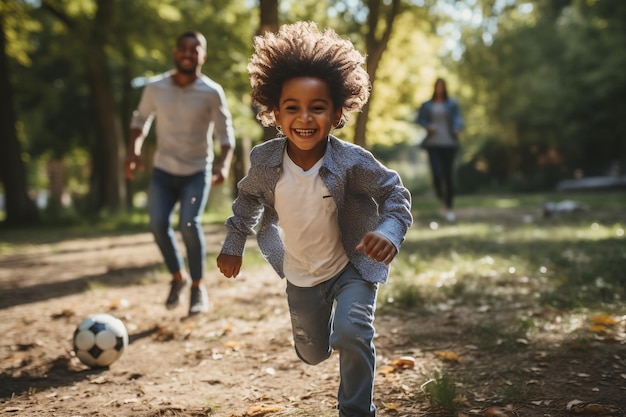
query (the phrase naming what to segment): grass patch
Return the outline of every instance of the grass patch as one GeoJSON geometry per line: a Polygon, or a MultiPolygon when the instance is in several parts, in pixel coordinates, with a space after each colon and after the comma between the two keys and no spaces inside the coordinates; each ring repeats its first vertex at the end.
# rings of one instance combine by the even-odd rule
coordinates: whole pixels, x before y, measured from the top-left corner
{"type": "Polygon", "coordinates": [[[470,337],[481,351],[490,351],[494,352],[499,350],[503,350],[507,352],[512,352],[525,346],[522,341],[526,340],[526,333],[524,328],[520,326],[510,326],[494,320],[486,320],[475,324],[470,330],[470,337]]]}
{"type": "Polygon", "coordinates": [[[434,371],[433,377],[423,383],[420,387],[422,391],[425,395],[432,409],[437,411],[452,412],[456,409],[455,402],[457,395],[457,391],[454,378],[446,372],[434,371]]]}
{"type": "MultiPolygon", "coordinates": [[[[626,254],[623,249],[625,220],[621,210],[613,209],[617,203],[616,198],[608,198],[597,214],[584,213],[555,219],[529,218],[530,214],[524,207],[534,207],[545,197],[530,196],[516,199],[504,209],[493,208],[499,199],[482,199],[484,207],[491,206],[491,212],[481,208],[459,209],[459,221],[454,224],[441,224],[429,213],[416,215],[416,224],[408,233],[400,253],[394,262],[388,285],[380,287],[379,308],[391,303],[404,308],[420,308],[426,303],[457,302],[476,305],[513,302],[517,300],[538,297],[542,304],[557,308],[575,309],[584,306],[588,307],[615,308],[626,300],[626,254]],[[436,227],[430,226],[431,222],[438,222],[436,227]]],[[[460,200],[459,205],[467,207],[480,201],[474,197],[460,200]]],[[[597,205],[604,200],[597,197],[588,197],[589,201],[597,205]]]]}
{"type": "MultiPolygon", "coordinates": [[[[592,315],[623,317],[623,305],[626,300],[625,201],[622,193],[567,195],[556,194],[491,197],[474,196],[459,198],[456,223],[443,222],[433,201],[415,201],[415,222],[393,264],[388,283],[379,288],[378,308],[381,315],[402,315],[407,322],[415,322],[402,335],[415,352],[448,351],[459,355],[459,363],[445,362],[433,365],[441,368],[422,387],[424,398],[436,414],[452,415],[455,411],[454,398],[484,399],[485,404],[517,404],[525,407],[538,393],[549,396],[558,390],[545,394],[544,375],[561,367],[588,366],[588,361],[608,355],[598,342],[605,334],[590,331],[592,315]],[[550,218],[541,217],[541,206],[546,201],[559,201],[570,199],[590,206],[589,212],[565,214],[550,218]],[[463,375],[463,382],[454,380],[463,375]]],[[[606,329],[608,336],[622,340],[620,326],[606,329]]]]}

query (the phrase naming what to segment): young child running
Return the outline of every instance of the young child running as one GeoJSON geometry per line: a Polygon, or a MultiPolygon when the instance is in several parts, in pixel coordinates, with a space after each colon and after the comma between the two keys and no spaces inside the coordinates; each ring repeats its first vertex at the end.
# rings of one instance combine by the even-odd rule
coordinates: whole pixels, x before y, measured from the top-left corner
{"type": "Polygon", "coordinates": [[[238,183],[238,195],[233,204],[233,214],[226,223],[228,233],[216,263],[220,270],[229,279],[239,275],[247,236],[256,234],[260,250],[279,275],[286,278],[286,289],[296,353],[307,364],[315,365],[330,357],[333,349],[339,350],[340,380],[338,392],[338,408],[340,417],[371,417],[376,413],[373,397],[376,358],[373,340],[375,330],[373,324],[378,284],[387,281],[389,268],[412,221],[410,195],[397,173],[385,167],[363,148],[336,138],[329,132],[344,125],[350,113],[361,109],[369,97],[370,85],[368,75],[363,68],[364,58],[348,40],[342,40],[331,28],[321,32],[313,22],[299,22],[282,26],[277,33],[267,33],[254,39],[255,51],[248,66],[251,81],[253,102],[259,109],[258,119],[266,126],[277,126],[279,137],[257,146],[250,152],[251,166],[247,176],[238,183]]]}

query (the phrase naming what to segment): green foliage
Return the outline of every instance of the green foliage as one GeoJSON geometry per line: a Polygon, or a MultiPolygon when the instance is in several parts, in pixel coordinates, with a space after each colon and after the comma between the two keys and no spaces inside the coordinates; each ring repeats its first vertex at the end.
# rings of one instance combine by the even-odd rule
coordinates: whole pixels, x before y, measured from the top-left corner
{"type": "Polygon", "coordinates": [[[434,371],[433,377],[421,385],[421,388],[427,397],[432,409],[441,411],[442,410],[449,412],[455,411],[455,401],[457,394],[454,378],[449,374],[445,372],[434,371]]]}
{"type": "MultiPolygon", "coordinates": [[[[621,142],[626,133],[625,106],[626,82],[621,72],[626,64],[625,41],[626,7],[620,2],[574,0],[555,2],[532,0],[501,2],[478,0],[473,5],[453,0],[405,0],[387,49],[383,54],[372,93],[367,134],[369,144],[392,149],[386,162],[402,171],[403,178],[417,196],[429,190],[423,162],[414,150],[424,133],[413,123],[417,106],[431,94],[433,80],[438,76],[447,77],[451,93],[460,99],[467,126],[463,136],[458,190],[469,193],[487,190],[532,191],[551,189],[558,180],[571,177],[575,171],[590,175],[622,172],[626,159],[626,149],[621,142]],[[449,46],[445,33],[459,32],[459,46],[464,52],[459,61],[443,53],[449,46]],[[472,22],[457,20],[471,10],[472,22]]],[[[75,35],[91,29],[97,2],[83,0],[35,2],[21,0],[0,2],[8,39],[7,51],[18,119],[16,124],[32,189],[46,183],[40,167],[49,159],[63,158],[71,164],[76,153],[93,157],[98,146],[91,93],[86,83],[84,37],[75,35]],[[51,4],[65,14],[79,30],[73,31],[44,5],[51,4]]],[[[246,66],[252,50],[252,39],[258,27],[258,2],[218,0],[213,2],[165,0],[114,1],[115,12],[106,51],[118,116],[124,132],[142,89],[131,86],[131,82],[170,69],[174,37],[184,30],[197,29],[207,34],[209,57],[203,71],[224,86],[233,115],[238,140],[258,141],[262,131],[252,115],[246,66]]],[[[304,19],[334,28],[364,52],[367,27],[367,3],[341,0],[307,1],[282,0],[279,9],[281,23],[304,19]]],[[[86,169],[71,169],[65,178],[72,194],[89,192],[93,185],[92,161],[81,161],[86,169]]],[[[341,138],[352,140],[354,123],[337,132],[341,138]]],[[[138,182],[137,191],[145,190],[145,182],[138,182]]],[[[89,201],[92,197],[76,196],[76,200],[89,201]]],[[[153,147],[153,137],[146,146],[153,147]]]]}
{"type": "MultiPolygon", "coordinates": [[[[437,19],[436,15],[428,15],[428,8],[413,8],[400,15],[394,24],[396,29],[383,56],[377,72],[376,87],[372,93],[367,134],[369,144],[383,146],[416,146],[422,138],[422,133],[415,123],[416,111],[420,104],[431,96],[435,79],[440,76],[451,77],[442,63],[439,54],[442,44],[442,39],[431,32],[432,21],[437,19]]],[[[450,78],[451,93],[456,90],[455,80],[450,78]]]]}
{"type": "Polygon", "coordinates": [[[621,115],[626,111],[622,97],[626,90],[626,81],[619,70],[625,63],[626,55],[620,47],[626,40],[626,35],[622,29],[626,23],[626,10],[621,2],[547,2],[533,1],[524,3],[533,7],[523,9],[520,1],[503,10],[488,9],[493,15],[491,21],[498,24],[492,42],[483,42],[484,26],[468,29],[464,35],[466,51],[457,67],[462,79],[470,80],[474,86],[464,100],[469,115],[480,117],[482,125],[469,128],[471,153],[467,155],[464,173],[481,183],[473,184],[465,177],[464,189],[471,191],[495,181],[506,185],[512,190],[539,190],[551,188],[560,179],[572,177],[575,171],[591,176],[618,173],[626,160],[626,150],[620,142],[626,131],[626,123],[621,115]]]}
{"type": "Polygon", "coordinates": [[[30,15],[31,9],[28,4],[24,4],[20,1],[3,1],[0,1],[0,18],[3,19],[3,24],[7,41],[6,50],[6,55],[12,58],[18,63],[26,67],[32,65],[32,61],[29,55],[32,52],[34,45],[27,42],[26,38],[30,32],[37,33],[41,31],[41,25],[37,20],[30,15]]]}

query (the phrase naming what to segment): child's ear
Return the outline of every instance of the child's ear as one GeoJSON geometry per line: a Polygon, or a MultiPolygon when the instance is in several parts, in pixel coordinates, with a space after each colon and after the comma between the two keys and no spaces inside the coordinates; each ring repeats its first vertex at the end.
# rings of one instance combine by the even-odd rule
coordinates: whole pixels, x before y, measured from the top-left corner
{"type": "Polygon", "coordinates": [[[344,124],[340,123],[342,122],[342,109],[338,109],[335,113],[334,121],[333,123],[333,127],[336,128],[340,127],[344,124]]]}

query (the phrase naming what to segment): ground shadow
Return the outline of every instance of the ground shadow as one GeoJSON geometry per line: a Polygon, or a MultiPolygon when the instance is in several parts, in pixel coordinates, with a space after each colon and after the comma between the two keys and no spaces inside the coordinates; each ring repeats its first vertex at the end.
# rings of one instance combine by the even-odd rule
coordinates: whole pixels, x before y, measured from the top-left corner
{"type": "Polygon", "coordinates": [[[131,285],[135,285],[148,274],[158,271],[162,265],[160,261],[154,263],[132,268],[121,268],[107,271],[106,273],[94,275],[87,275],[75,279],[64,281],[44,283],[15,289],[3,289],[0,293],[0,310],[19,305],[32,303],[79,293],[86,291],[90,285],[99,284],[108,287],[119,287],[131,285]]]}
{"type": "Polygon", "coordinates": [[[68,366],[68,360],[64,357],[59,357],[46,366],[42,366],[35,372],[30,374],[26,374],[22,372],[20,376],[12,376],[5,373],[0,373],[0,398],[8,398],[30,392],[40,392],[52,388],[62,386],[67,386],[79,381],[83,380],[91,376],[106,372],[108,368],[89,369],[78,371],[71,370],[68,366]]]}
{"type": "MultiPolygon", "coordinates": [[[[63,386],[68,386],[85,379],[108,371],[108,367],[98,368],[72,369],[69,362],[68,358],[64,356],[60,356],[49,363],[37,366],[36,369],[32,369],[28,371],[22,370],[24,363],[13,369],[20,376],[13,376],[6,372],[0,373],[0,398],[9,398],[16,395],[20,395],[31,392],[40,392],[52,388],[63,386]]],[[[148,329],[129,335],[129,345],[143,338],[149,337],[158,332],[158,327],[153,327],[148,329]]]]}

